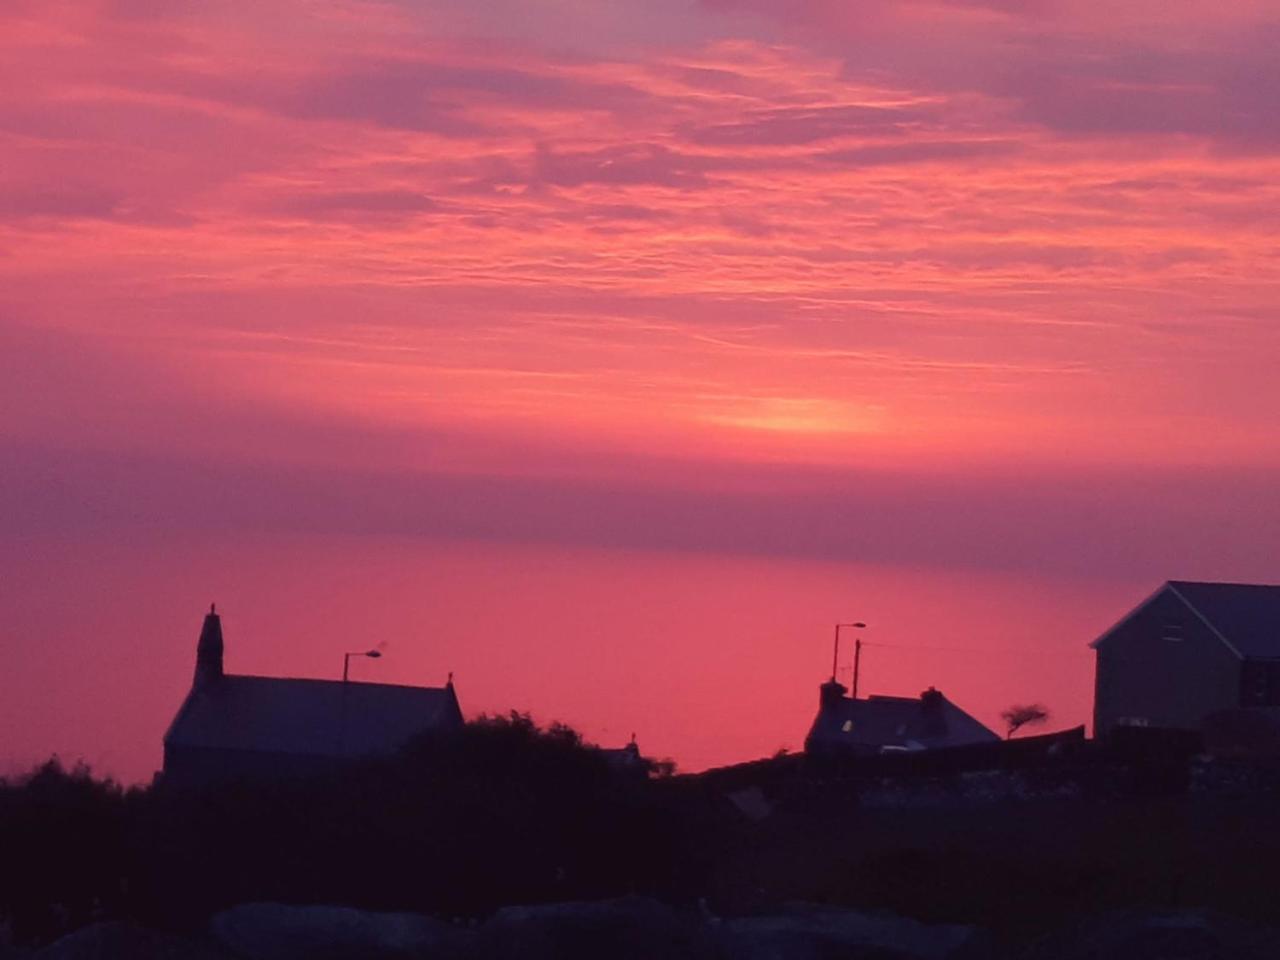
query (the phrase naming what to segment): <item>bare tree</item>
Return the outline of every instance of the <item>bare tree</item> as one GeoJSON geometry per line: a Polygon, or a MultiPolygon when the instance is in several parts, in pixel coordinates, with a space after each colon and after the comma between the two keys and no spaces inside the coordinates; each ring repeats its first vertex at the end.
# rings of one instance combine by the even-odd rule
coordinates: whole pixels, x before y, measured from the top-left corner
{"type": "Polygon", "coordinates": [[[1006,739],[1010,739],[1019,729],[1025,726],[1042,724],[1049,718],[1049,713],[1046,708],[1039,704],[1031,704],[1027,705],[1014,705],[1002,712],[1001,716],[1007,726],[1006,739]]]}

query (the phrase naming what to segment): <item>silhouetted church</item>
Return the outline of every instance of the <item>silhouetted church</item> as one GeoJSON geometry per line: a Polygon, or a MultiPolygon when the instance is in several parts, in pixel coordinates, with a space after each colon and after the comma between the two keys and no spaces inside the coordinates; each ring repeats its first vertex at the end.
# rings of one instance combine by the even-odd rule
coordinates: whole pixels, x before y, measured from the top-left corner
{"type": "Polygon", "coordinates": [[[322,680],[225,675],[223,667],[223,641],[220,617],[212,607],[205,618],[199,639],[193,684],[164,737],[164,779],[167,784],[196,785],[239,779],[301,775],[323,772],[350,758],[392,753],[420,733],[461,728],[463,719],[451,678],[442,688],[322,680]]]}

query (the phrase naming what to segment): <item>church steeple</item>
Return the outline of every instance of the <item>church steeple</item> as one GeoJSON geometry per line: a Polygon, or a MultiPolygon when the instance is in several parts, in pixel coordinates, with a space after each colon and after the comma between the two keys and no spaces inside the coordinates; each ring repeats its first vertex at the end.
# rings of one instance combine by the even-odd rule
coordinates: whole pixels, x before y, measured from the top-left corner
{"type": "Polygon", "coordinates": [[[224,647],[220,619],[216,611],[216,606],[211,604],[209,612],[205,616],[197,647],[197,659],[193,684],[197,688],[204,687],[215,683],[223,677],[223,657],[224,647]]]}

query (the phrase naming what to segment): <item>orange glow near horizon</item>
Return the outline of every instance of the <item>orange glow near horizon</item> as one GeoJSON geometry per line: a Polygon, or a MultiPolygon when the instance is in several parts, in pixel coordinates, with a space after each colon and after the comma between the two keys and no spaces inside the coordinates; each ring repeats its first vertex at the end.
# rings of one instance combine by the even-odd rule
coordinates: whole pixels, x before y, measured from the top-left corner
{"type": "MultiPolygon", "coordinates": [[[[871,580],[894,571],[1035,580],[1049,595],[1116,598],[1106,583],[1149,586],[1171,575],[1280,580],[1266,546],[1280,531],[1277,359],[1280,355],[1280,142],[1273,60],[1280,19],[1264,2],[1128,4],[1119,12],[1069,0],[1024,5],[966,0],[657,0],[641,7],[560,0],[470,6],[418,0],[284,0],[267,8],[129,0],[15,1],[0,13],[0,439],[19,508],[0,527],[11,561],[66,540],[146,542],[189,530],[272,539],[272,555],[293,555],[287,538],[413,538],[433,558],[444,543],[558,551],[649,551],[682,562],[716,557],[764,563],[780,609],[798,613],[807,594],[773,564],[848,564],[871,580]]],[[[682,638],[697,647],[714,615],[703,609],[682,638]]],[[[568,661],[573,638],[547,641],[549,663],[568,661]]],[[[689,746],[690,756],[724,759],[735,751],[689,746]]],[[[656,595],[678,589],[645,568],[656,595]]],[[[1076,720],[1084,695],[1062,687],[1076,720]]]]}

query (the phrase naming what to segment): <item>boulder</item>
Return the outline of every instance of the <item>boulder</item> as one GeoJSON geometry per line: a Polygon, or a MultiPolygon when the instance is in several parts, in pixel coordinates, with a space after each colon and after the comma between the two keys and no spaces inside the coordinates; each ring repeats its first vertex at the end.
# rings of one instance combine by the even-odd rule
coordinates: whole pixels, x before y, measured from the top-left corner
{"type": "Polygon", "coordinates": [[[1184,911],[1166,912],[1124,911],[1098,915],[1038,941],[1021,954],[1021,960],[1183,960],[1272,960],[1280,955],[1280,931],[1207,911],[1184,911]]]}
{"type": "Polygon", "coordinates": [[[30,955],[28,960],[130,960],[228,960],[227,956],[208,944],[163,934],[128,923],[112,921],[95,923],[68,934],[30,955]]]}
{"type": "Polygon", "coordinates": [[[778,914],[739,918],[723,921],[724,954],[734,960],[824,960],[837,957],[860,960],[956,960],[988,956],[985,936],[977,928],[957,925],[932,925],[894,915],[807,904],[793,904],[778,914]]]}
{"type": "Polygon", "coordinates": [[[415,957],[453,957],[462,954],[466,932],[434,918],[410,913],[378,913],[337,906],[299,906],[268,903],[239,905],[215,915],[209,928],[216,943],[245,960],[392,960],[415,957]]]}
{"type": "Polygon", "coordinates": [[[711,956],[711,942],[700,916],[685,914],[643,897],[627,897],[610,900],[509,907],[498,910],[481,931],[485,956],[525,960],[559,960],[576,957],[616,960],[689,960],[711,956]]]}

